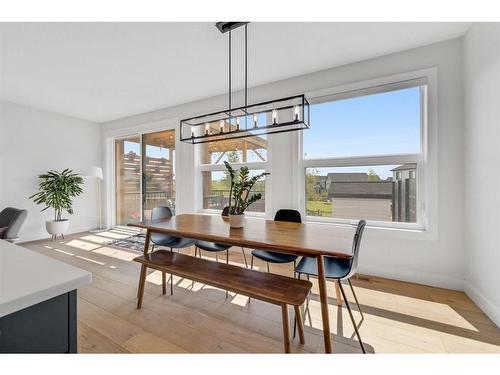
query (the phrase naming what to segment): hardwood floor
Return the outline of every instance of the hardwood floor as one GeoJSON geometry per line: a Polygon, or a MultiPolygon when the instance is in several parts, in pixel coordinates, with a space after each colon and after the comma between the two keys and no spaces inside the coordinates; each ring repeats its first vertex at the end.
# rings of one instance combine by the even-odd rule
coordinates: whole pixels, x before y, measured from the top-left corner
{"type": "MultiPolygon", "coordinates": [[[[107,241],[127,237],[134,229],[117,228],[101,233],[85,233],[67,236],[65,240],[52,241],[48,240],[25,243],[20,245],[92,272],[93,284],[78,290],[78,350],[84,353],[282,353],[281,311],[279,307],[255,300],[248,302],[248,298],[232,293],[226,300],[224,291],[187,280],[174,277],[174,296],[162,295],[161,273],[155,271],[148,274],[142,310],[136,310],[137,287],[140,265],[131,261],[139,252],[106,245],[107,241]]],[[[365,317],[360,326],[360,333],[368,353],[500,353],[500,331],[463,292],[454,291],[368,276],[360,275],[352,280],[365,317]]],[[[330,322],[334,353],[361,353],[345,306],[336,306],[334,283],[328,282],[330,322]]],[[[323,352],[320,305],[316,280],[312,280],[314,285],[309,315],[305,322],[306,346],[298,345],[298,336],[292,343],[291,352],[306,353],[323,352]]],[[[233,248],[230,254],[230,263],[245,266],[240,248],[233,248]]],[[[292,275],[292,265],[271,265],[271,272],[292,275]]],[[[347,297],[355,310],[355,304],[350,290],[346,288],[347,297]]],[[[265,264],[256,259],[253,265],[265,271],[265,264]]],[[[353,310],[357,323],[362,319],[358,311],[353,310]]],[[[185,249],[183,253],[193,253],[193,249],[185,249]]],[[[293,325],[293,314],[290,308],[290,321],[293,325]]],[[[219,261],[225,260],[223,255],[219,255],[219,261]]],[[[210,257],[210,253],[204,252],[204,257],[210,257]]],[[[246,249],[248,261],[250,251],[246,249]]]]}

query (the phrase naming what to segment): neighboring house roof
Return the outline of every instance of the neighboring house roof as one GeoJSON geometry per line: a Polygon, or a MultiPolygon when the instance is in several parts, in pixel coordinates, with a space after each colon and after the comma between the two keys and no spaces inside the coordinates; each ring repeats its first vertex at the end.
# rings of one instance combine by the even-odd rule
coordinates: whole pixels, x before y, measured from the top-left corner
{"type": "Polygon", "coordinates": [[[367,173],[328,173],[327,177],[327,181],[328,180],[334,183],[337,182],[345,182],[368,181],[368,177],[367,173]]]}
{"type": "Polygon", "coordinates": [[[397,171],[408,170],[412,170],[416,169],[417,165],[416,163],[407,163],[390,170],[393,171],[397,171]]]}
{"type": "Polygon", "coordinates": [[[338,182],[334,181],[330,186],[328,192],[330,197],[337,198],[361,198],[384,199],[392,199],[392,181],[352,181],[338,182]]]}

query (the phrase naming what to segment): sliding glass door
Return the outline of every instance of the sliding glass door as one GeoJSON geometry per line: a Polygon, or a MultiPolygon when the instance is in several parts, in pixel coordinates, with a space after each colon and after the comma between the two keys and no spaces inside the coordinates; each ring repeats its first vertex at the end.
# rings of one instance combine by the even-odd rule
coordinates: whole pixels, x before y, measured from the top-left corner
{"type": "Polygon", "coordinates": [[[116,211],[116,225],[122,225],[141,221],[141,141],[140,136],[132,136],[126,138],[115,140],[115,189],[116,211]]]}
{"type": "Polygon", "coordinates": [[[175,214],[175,130],[169,130],[154,133],[144,134],[142,138],[142,211],[144,219],[150,219],[152,208],[159,206],[169,206],[175,214]]]}
{"type": "Polygon", "coordinates": [[[116,225],[124,225],[146,219],[150,219],[152,208],[159,206],[169,206],[175,214],[175,129],[158,132],[133,136],[115,140],[115,199],[116,215],[115,219],[116,225]]]}

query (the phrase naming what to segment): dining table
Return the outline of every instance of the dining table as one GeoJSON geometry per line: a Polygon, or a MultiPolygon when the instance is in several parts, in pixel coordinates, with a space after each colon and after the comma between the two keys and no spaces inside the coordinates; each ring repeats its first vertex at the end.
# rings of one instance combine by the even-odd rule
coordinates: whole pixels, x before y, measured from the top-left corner
{"type": "Polygon", "coordinates": [[[328,307],[328,299],[324,266],[324,257],[331,256],[342,258],[351,258],[351,253],[339,250],[335,247],[335,239],[332,235],[331,226],[320,223],[295,223],[246,217],[242,228],[231,228],[227,217],[209,214],[178,214],[167,219],[155,220],[146,220],[128,225],[146,230],[146,238],[144,248],[144,256],[149,252],[151,233],[161,233],[179,237],[183,237],[254,249],[260,249],[301,256],[314,257],[317,261],[318,283],[321,311],[325,353],[332,353],[328,307]]]}

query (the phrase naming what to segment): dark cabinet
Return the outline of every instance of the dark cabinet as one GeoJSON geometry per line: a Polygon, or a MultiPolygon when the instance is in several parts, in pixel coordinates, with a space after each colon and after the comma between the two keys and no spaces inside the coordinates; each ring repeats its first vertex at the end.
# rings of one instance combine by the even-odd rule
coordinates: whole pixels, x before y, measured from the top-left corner
{"type": "Polygon", "coordinates": [[[0,318],[0,353],[77,353],[76,289],[45,301],[10,314],[0,318]]]}

